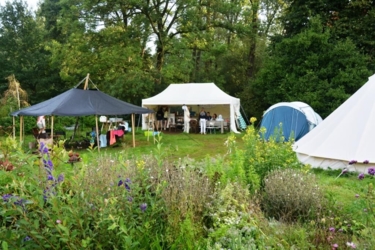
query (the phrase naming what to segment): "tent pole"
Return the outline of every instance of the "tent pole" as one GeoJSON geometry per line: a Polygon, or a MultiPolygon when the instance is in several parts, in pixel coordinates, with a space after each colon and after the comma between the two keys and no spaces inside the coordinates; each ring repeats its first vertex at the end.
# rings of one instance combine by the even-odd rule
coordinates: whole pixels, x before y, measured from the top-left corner
{"type": "Polygon", "coordinates": [[[242,111],[244,115],[246,120],[245,119],[246,123],[247,125],[249,121],[249,119],[247,117],[245,112],[241,104],[240,106],[242,111]]]}
{"type": "Polygon", "coordinates": [[[132,133],[133,143],[133,147],[135,147],[135,123],[134,125],[135,121],[135,116],[133,112],[131,116],[132,122],[132,133]]]}
{"type": "Polygon", "coordinates": [[[50,135],[52,139],[52,146],[54,143],[53,139],[54,129],[54,117],[52,114],[51,119],[51,135],[50,135]]]}
{"type": "Polygon", "coordinates": [[[22,119],[22,142],[24,142],[25,138],[25,130],[24,117],[22,119]]]}
{"type": "Polygon", "coordinates": [[[141,114],[139,114],[139,117],[137,127],[137,132],[140,124],[141,118],[141,114]]]}
{"type": "Polygon", "coordinates": [[[96,114],[95,118],[96,116],[96,136],[97,142],[98,152],[100,152],[99,136],[99,130],[98,121],[98,117],[96,114]]]}
{"type": "Polygon", "coordinates": [[[13,126],[12,131],[13,135],[13,139],[15,139],[15,118],[13,115],[12,119],[13,117],[12,121],[13,119],[13,126]]]}
{"type": "Polygon", "coordinates": [[[22,134],[23,128],[22,130],[23,124],[22,125],[23,121],[23,116],[21,116],[20,119],[20,142],[22,142],[22,135],[23,133],[22,134]]]}
{"type": "Polygon", "coordinates": [[[87,90],[88,86],[89,77],[89,73],[88,72],[86,79],[84,87],[84,90],[87,90]]]}

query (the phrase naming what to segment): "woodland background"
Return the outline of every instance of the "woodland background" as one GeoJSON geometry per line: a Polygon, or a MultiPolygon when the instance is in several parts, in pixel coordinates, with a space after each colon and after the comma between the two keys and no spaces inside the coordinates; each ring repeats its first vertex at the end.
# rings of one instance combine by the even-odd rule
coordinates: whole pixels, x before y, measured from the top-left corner
{"type": "Polygon", "coordinates": [[[73,87],[89,73],[91,79],[100,90],[125,101],[140,105],[142,99],[158,93],[172,83],[203,82],[214,82],[227,93],[240,98],[247,116],[260,116],[270,105],[282,101],[302,101],[308,103],[324,118],[334,110],[367,81],[368,77],[375,72],[375,2],[366,0],[185,0],[42,0],[37,11],[31,12],[26,3],[20,0],[6,2],[0,6],[0,93],[3,93],[1,116],[8,115],[12,108],[4,96],[8,86],[8,77],[14,75],[28,95],[28,103],[34,104],[50,98],[73,87]]]}

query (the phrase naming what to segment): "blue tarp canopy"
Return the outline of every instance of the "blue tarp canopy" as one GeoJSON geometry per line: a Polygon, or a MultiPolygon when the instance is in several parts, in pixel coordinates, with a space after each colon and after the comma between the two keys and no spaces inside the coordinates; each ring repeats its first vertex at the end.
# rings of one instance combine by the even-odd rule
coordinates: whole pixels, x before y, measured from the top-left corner
{"type": "Polygon", "coordinates": [[[12,116],[38,116],[42,115],[61,116],[77,116],[100,115],[116,115],[139,114],[153,113],[154,111],[149,109],[140,107],[117,99],[98,90],[86,90],[73,88],[57,96],[45,101],[29,107],[11,113],[12,116]]]}

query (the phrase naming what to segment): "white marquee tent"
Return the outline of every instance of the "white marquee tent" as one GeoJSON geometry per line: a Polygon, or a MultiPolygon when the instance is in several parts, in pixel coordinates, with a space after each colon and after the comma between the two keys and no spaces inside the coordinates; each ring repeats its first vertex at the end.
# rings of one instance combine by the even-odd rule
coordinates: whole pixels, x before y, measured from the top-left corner
{"type": "Polygon", "coordinates": [[[297,154],[298,159],[305,164],[309,164],[314,167],[337,169],[347,168],[352,171],[365,172],[367,168],[375,164],[375,154],[374,152],[375,144],[375,74],[368,79],[370,80],[325,119],[315,128],[294,144],[294,150],[297,154]],[[357,164],[347,165],[351,161],[357,161],[357,164]],[[371,164],[362,164],[367,161],[371,164]]]}
{"type": "MultiPolygon", "coordinates": [[[[235,120],[240,113],[240,99],[230,96],[224,92],[213,83],[185,83],[183,84],[171,84],[162,92],[152,97],[142,100],[142,106],[145,107],[156,110],[158,106],[179,106],[186,105],[191,107],[198,114],[200,110],[200,107],[204,107],[205,111],[209,111],[212,116],[215,112],[217,115],[221,114],[224,119],[228,119],[230,122],[230,127],[232,131],[238,133],[236,126],[235,120]]],[[[143,116],[142,126],[143,130],[147,128],[145,120],[143,116]]]]}

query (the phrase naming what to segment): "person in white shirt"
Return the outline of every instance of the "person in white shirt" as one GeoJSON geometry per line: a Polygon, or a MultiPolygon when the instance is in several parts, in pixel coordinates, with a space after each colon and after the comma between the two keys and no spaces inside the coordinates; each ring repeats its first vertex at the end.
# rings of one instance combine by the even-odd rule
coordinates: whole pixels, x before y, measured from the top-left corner
{"type": "Polygon", "coordinates": [[[163,113],[163,122],[164,130],[166,130],[168,123],[168,115],[169,117],[168,109],[169,108],[165,107],[163,113]]]}
{"type": "Polygon", "coordinates": [[[206,129],[207,115],[203,107],[202,106],[201,111],[199,114],[200,131],[201,134],[206,134],[206,129]]]}
{"type": "Polygon", "coordinates": [[[182,108],[184,111],[184,131],[185,133],[189,133],[190,125],[190,113],[189,108],[185,105],[183,105],[182,108]]]}
{"type": "Polygon", "coordinates": [[[43,116],[38,116],[36,126],[37,124],[37,126],[39,130],[39,138],[47,138],[46,129],[45,131],[46,127],[45,116],[41,115],[43,116]]]}

